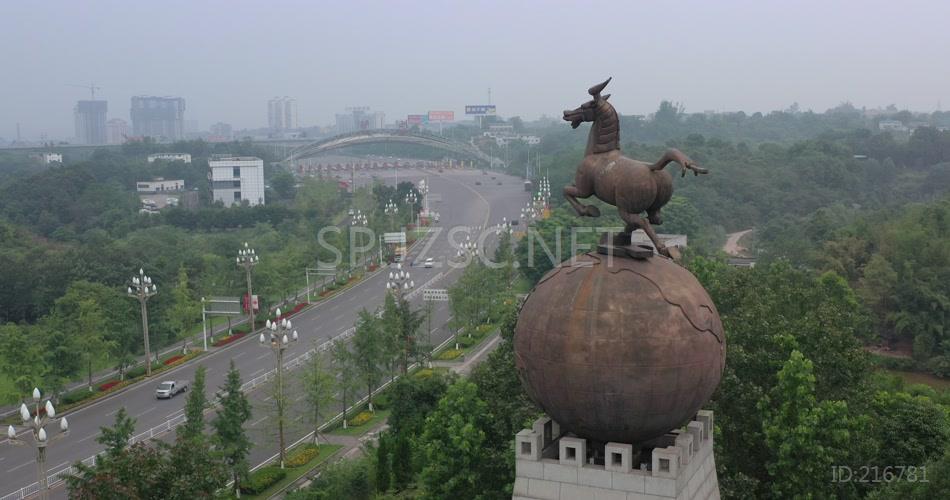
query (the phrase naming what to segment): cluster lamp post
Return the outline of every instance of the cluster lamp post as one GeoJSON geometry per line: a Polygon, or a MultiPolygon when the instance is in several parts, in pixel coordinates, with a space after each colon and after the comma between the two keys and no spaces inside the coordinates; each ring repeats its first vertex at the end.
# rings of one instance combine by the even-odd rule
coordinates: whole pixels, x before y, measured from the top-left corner
{"type": "Polygon", "coordinates": [[[260,345],[270,348],[275,355],[276,360],[277,404],[278,417],[279,455],[280,468],[284,468],[285,464],[284,412],[283,381],[283,355],[290,342],[298,342],[298,332],[292,329],[292,322],[286,318],[280,319],[281,313],[279,307],[276,311],[276,319],[273,323],[268,319],[265,325],[265,331],[260,334],[259,339],[260,345]],[[289,337],[287,332],[292,332],[289,337]]]}
{"type": "Polygon", "coordinates": [[[127,291],[128,296],[136,299],[140,302],[142,325],[143,330],[146,370],[146,377],[151,377],[151,354],[149,342],[147,299],[157,294],[157,285],[153,283],[150,277],[144,274],[144,270],[140,268],[138,275],[131,278],[127,291]]]}
{"type": "Polygon", "coordinates": [[[391,218],[391,222],[392,230],[395,230],[395,218],[398,213],[398,207],[391,198],[386,204],[384,208],[384,213],[391,218]]]}
{"type": "MultiPolygon", "coordinates": [[[[385,286],[387,290],[393,294],[398,306],[405,306],[405,294],[409,293],[414,287],[414,282],[411,278],[410,273],[402,269],[401,263],[396,263],[396,270],[390,272],[385,286]]],[[[410,353],[411,332],[402,332],[404,339],[403,374],[406,374],[408,370],[408,361],[410,353]]],[[[402,323],[399,328],[403,328],[402,323]]]]}
{"type": "Polygon", "coordinates": [[[242,249],[240,249],[236,258],[236,264],[245,270],[247,286],[247,303],[249,314],[251,332],[255,331],[255,315],[252,290],[252,268],[259,263],[259,258],[253,248],[249,248],[248,243],[245,242],[242,249]]]}
{"type": "MultiPolygon", "coordinates": [[[[65,417],[57,419],[55,410],[50,400],[46,400],[45,405],[40,406],[41,394],[38,388],[34,388],[32,395],[35,406],[35,413],[32,417],[25,403],[21,404],[20,411],[20,416],[26,429],[30,430],[33,437],[33,441],[37,449],[37,482],[39,486],[39,495],[42,500],[48,500],[48,475],[46,463],[46,450],[49,444],[68,435],[68,423],[65,417]],[[60,432],[49,438],[45,429],[46,424],[58,420],[60,432]]],[[[27,445],[26,441],[17,435],[17,429],[11,424],[7,430],[8,442],[17,445],[27,445]]]]}

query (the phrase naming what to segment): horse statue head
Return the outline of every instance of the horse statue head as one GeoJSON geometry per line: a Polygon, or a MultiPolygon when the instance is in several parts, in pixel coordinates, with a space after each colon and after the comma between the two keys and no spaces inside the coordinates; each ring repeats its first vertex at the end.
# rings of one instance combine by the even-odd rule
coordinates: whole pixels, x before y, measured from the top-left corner
{"type": "Polygon", "coordinates": [[[593,98],[573,110],[564,110],[563,119],[571,123],[572,128],[577,128],[582,122],[594,122],[590,133],[587,154],[608,152],[614,150],[619,150],[619,118],[614,108],[608,101],[610,94],[602,95],[601,93],[611,80],[610,78],[592,87],[587,91],[593,98]]]}

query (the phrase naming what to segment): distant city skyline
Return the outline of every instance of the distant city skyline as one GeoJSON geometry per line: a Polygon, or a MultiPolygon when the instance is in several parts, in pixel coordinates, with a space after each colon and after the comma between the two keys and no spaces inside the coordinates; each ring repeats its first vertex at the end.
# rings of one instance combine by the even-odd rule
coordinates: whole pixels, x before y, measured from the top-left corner
{"type": "Polygon", "coordinates": [[[15,138],[18,122],[24,139],[73,137],[73,108],[90,94],[74,84],[91,82],[99,87],[95,98],[109,102],[107,119],[131,120],[127,104],[135,95],[180,96],[188,102],[188,118],[206,126],[221,121],[238,130],[268,127],[262,108],[274,96],[294,96],[301,127],[331,125],[348,106],[367,106],[384,113],[389,121],[430,110],[452,110],[462,120],[465,105],[487,104],[489,87],[500,116],[534,119],[542,115],[557,117],[562,110],[583,102],[587,86],[613,75],[618,109],[627,114],[649,114],[665,99],[684,104],[686,112],[721,111],[769,112],[798,103],[803,110],[823,111],[846,101],[873,109],[891,104],[917,111],[931,111],[950,99],[950,68],[944,64],[950,33],[937,27],[938,20],[950,18],[950,3],[935,1],[914,3],[913,9],[895,2],[867,1],[768,3],[682,1],[672,5],[613,2],[483,2],[468,4],[411,1],[396,3],[357,0],[342,5],[292,2],[99,2],[87,4],[56,0],[39,4],[19,1],[6,6],[0,27],[7,40],[7,77],[0,98],[0,137],[15,138]],[[353,19],[359,19],[361,37],[352,37],[353,19]],[[37,37],[33,26],[44,25],[44,36],[37,37]]]}

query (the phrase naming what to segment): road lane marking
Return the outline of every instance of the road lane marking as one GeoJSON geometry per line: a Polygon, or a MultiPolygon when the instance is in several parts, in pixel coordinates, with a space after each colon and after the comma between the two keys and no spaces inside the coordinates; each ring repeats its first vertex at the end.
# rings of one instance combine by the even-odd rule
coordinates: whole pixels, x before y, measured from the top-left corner
{"type": "MultiPolygon", "coordinates": [[[[246,354],[246,352],[241,352],[233,356],[232,357],[231,359],[236,359],[246,354]]],[[[210,371],[209,369],[208,371],[210,371]]]]}
{"type": "Polygon", "coordinates": [[[116,409],[106,414],[107,418],[108,417],[112,416],[117,413],[119,409],[116,409]]]}
{"type": "Polygon", "coordinates": [[[258,360],[262,359],[270,355],[269,353],[265,353],[254,359],[258,360]]]}
{"type": "Polygon", "coordinates": [[[153,406],[135,415],[133,415],[133,418],[137,418],[141,416],[150,412],[156,408],[153,406]]]}
{"type": "Polygon", "coordinates": [[[95,433],[91,435],[81,439],[77,442],[83,442],[96,437],[100,434],[99,433],[95,433]]]}
{"type": "Polygon", "coordinates": [[[25,463],[15,467],[8,470],[7,469],[7,473],[9,473],[15,471],[19,469],[27,466],[31,464],[33,462],[27,462],[25,463]]]}
{"type": "Polygon", "coordinates": [[[256,421],[251,424],[252,427],[256,426],[260,423],[269,418],[270,417],[266,416],[256,421]]]}

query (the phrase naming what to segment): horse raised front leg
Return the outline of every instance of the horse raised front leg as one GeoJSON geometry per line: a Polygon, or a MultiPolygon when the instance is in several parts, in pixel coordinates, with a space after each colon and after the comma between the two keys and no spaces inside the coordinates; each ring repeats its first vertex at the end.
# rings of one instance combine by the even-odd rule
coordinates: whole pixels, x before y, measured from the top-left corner
{"type": "Polygon", "coordinates": [[[685,176],[687,170],[692,170],[694,175],[707,174],[708,170],[699,166],[686,155],[677,149],[671,148],[666,151],[659,161],[650,166],[651,170],[656,171],[661,170],[667,166],[670,162],[675,162],[681,165],[682,172],[682,176],[685,176]]]}
{"type": "Polygon", "coordinates": [[[573,185],[568,185],[563,188],[563,193],[566,199],[580,216],[599,217],[600,213],[598,207],[591,205],[582,205],[576,198],[586,198],[594,194],[590,192],[584,193],[572,184],[573,185]]]}

